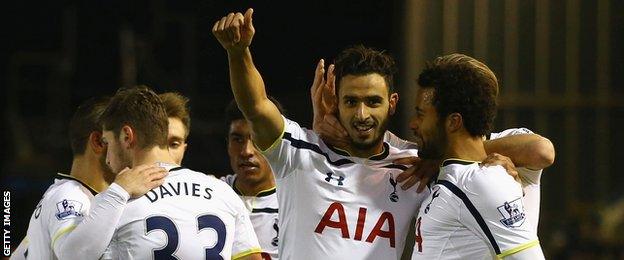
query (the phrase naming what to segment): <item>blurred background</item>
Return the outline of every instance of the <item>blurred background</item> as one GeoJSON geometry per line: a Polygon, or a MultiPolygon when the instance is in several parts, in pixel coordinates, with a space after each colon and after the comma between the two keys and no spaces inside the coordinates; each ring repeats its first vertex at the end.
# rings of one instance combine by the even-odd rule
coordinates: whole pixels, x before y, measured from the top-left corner
{"type": "Polygon", "coordinates": [[[140,1],[14,1],[1,8],[5,22],[0,70],[2,91],[0,95],[4,125],[0,130],[2,144],[1,189],[11,191],[11,240],[14,248],[23,237],[32,211],[57,172],[69,172],[71,156],[67,134],[67,123],[76,106],[89,97],[112,94],[119,87],[146,83],[158,92],[177,91],[191,98],[192,128],[184,164],[190,168],[217,175],[230,174],[225,141],[226,133],[223,112],[232,95],[229,89],[226,54],[210,33],[214,22],[231,11],[242,11],[253,6],[256,34],[252,46],[255,62],[264,77],[268,93],[276,97],[285,107],[287,116],[310,127],[312,114],[309,91],[316,62],[321,58],[331,61],[342,48],[359,43],[387,51],[397,59],[400,68],[396,87],[401,97],[400,108],[391,125],[393,131],[406,138],[412,137],[406,123],[412,115],[417,76],[426,61],[444,54],[460,52],[484,61],[498,76],[501,86],[500,107],[495,128],[526,127],[548,138],[554,143],[557,153],[555,164],[543,172],[539,237],[548,259],[624,259],[624,176],[616,166],[624,157],[624,133],[624,25],[624,0],[539,0],[349,1],[198,1],[144,0],[140,1]]]}

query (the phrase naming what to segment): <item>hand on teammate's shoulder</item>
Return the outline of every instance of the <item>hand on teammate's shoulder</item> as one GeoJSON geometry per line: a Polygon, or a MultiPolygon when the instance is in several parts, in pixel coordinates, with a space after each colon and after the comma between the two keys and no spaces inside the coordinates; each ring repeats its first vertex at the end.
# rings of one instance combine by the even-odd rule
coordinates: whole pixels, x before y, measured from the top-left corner
{"type": "Polygon", "coordinates": [[[166,169],[155,164],[146,164],[131,168],[126,168],[119,173],[114,181],[130,194],[131,198],[136,198],[142,196],[150,190],[161,185],[164,181],[164,178],[168,175],[168,171],[166,169]]]}

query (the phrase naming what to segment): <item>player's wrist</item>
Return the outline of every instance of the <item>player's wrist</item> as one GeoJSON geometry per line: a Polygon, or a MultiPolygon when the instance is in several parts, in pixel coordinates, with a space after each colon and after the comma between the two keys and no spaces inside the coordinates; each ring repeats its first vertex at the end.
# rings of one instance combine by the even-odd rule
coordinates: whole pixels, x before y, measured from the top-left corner
{"type": "Polygon", "coordinates": [[[116,182],[114,182],[109,186],[108,190],[109,189],[111,194],[121,201],[126,202],[131,198],[131,195],[126,188],[116,182]]]}

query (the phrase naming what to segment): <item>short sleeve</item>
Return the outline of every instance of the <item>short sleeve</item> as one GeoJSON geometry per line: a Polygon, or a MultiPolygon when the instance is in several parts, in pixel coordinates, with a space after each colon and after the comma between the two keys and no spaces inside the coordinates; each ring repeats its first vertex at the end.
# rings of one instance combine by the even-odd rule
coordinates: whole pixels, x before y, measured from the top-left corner
{"type": "Polygon", "coordinates": [[[472,175],[470,181],[465,182],[466,195],[469,201],[474,205],[474,209],[469,216],[462,216],[461,221],[470,229],[480,234],[487,244],[491,244],[497,255],[501,257],[517,253],[535,246],[540,246],[531,223],[527,219],[527,214],[522,197],[522,190],[519,184],[505,172],[504,168],[500,166],[492,167],[483,167],[472,175]]]}
{"type": "Polygon", "coordinates": [[[79,186],[71,186],[71,184],[64,184],[67,186],[63,187],[49,197],[47,205],[43,205],[47,209],[42,209],[42,213],[45,213],[48,225],[48,229],[51,239],[51,246],[53,247],[57,239],[62,236],[75,229],[78,224],[83,220],[84,216],[88,215],[90,209],[91,199],[79,186]]]}
{"type": "Polygon", "coordinates": [[[295,167],[301,167],[301,163],[307,161],[304,154],[300,151],[303,149],[319,149],[318,147],[319,137],[310,130],[302,128],[299,124],[283,117],[284,123],[284,128],[279,138],[267,149],[262,152],[271,166],[274,174],[277,179],[280,179],[285,177],[293,172],[295,167]]]}
{"type": "Polygon", "coordinates": [[[234,242],[232,248],[232,259],[236,259],[255,253],[260,253],[261,249],[247,210],[243,207],[242,202],[236,208],[238,214],[237,214],[235,222],[235,227],[234,242]]]}
{"type": "Polygon", "coordinates": [[[492,140],[504,137],[516,135],[525,134],[533,134],[534,132],[527,128],[511,128],[500,132],[494,132],[490,134],[488,139],[492,140]]]}

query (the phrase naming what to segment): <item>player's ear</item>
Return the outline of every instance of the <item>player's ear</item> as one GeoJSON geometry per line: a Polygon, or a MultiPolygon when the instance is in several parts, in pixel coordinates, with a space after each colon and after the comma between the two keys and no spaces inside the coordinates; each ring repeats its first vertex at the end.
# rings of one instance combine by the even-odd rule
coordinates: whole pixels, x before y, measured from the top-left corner
{"type": "Polygon", "coordinates": [[[126,147],[132,148],[137,141],[136,138],[137,137],[132,128],[128,125],[125,125],[121,128],[119,138],[120,138],[120,142],[126,147]]]}
{"type": "Polygon", "coordinates": [[[101,154],[106,152],[106,146],[102,141],[102,132],[98,131],[94,131],[90,133],[88,141],[88,148],[93,150],[96,154],[101,154]]]}
{"type": "Polygon", "coordinates": [[[392,93],[389,98],[389,114],[392,115],[396,112],[396,108],[399,100],[399,96],[398,93],[392,93]]]}
{"type": "Polygon", "coordinates": [[[460,113],[450,113],[446,118],[446,127],[448,132],[452,133],[457,131],[461,129],[463,125],[463,119],[460,113]]]}

